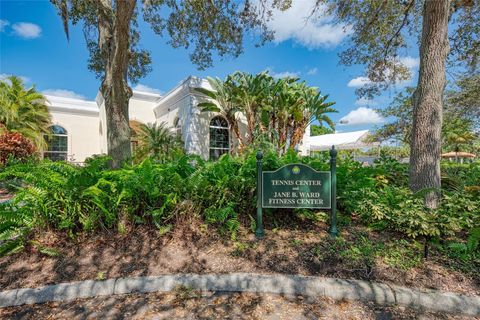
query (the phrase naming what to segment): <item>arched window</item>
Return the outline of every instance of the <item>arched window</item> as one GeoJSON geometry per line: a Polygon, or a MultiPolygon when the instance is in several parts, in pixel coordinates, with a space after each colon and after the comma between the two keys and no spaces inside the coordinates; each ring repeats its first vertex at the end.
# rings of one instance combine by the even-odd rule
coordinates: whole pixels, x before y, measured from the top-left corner
{"type": "Polygon", "coordinates": [[[216,160],[222,155],[230,151],[229,134],[228,122],[222,117],[216,116],[210,121],[209,132],[210,143],[209,144],[209,158],[212,160],[216,160]]]}
{"type": "Polygon", "coordinates": [[[51,159],[53,161],[67,161],[68,145],[68,138],[67,131],[62,127],[57,125],[53,125],[55,126],[50,127],[51,131],[51,135],[46,137],[47,143],[48,145],[47,150],[43,153],[45,158],[51,159]]]}

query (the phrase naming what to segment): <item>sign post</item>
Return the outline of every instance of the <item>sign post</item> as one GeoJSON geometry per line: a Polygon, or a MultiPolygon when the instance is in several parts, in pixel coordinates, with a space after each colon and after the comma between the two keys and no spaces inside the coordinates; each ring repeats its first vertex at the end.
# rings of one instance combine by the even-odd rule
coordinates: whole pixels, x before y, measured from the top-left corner
{"type": "Polygon", "coordinates": [[[336,237],[338,234],[337,224],[336,207],[336,163],[337,151],[333,145],[330,151],[330,161],[331,183],[331,215],[330,228],[329,232],[331,236],[336,237]]]}
{"type": "Polygon", "coordinates": [[[262,183],[262,161],[263,155],[261,151],[258,151],[256,156],[257,162],[257,208],[256,225],[256,229],[255,234],[258,239],[263,239],[264,235],[263,223],[262,202],[262,192],[263,188],[262,183]]]}
{"type": "Polygon", "coordinates": [[[275,171],[263,171],[262,166],[262,162],[263,154],[259,151],[256,156],[257,160],[257,205],[256,228],[255,234],[257,238],[262,239],[264,236],[262,210],[264,208],[305,208],[330,209],[331,213],[330,218],[331,222],[329,230],[330,235],[336,237],[338,234],[336,223],[336,160],[337,152],[333,146],[330,152],[330,171],[317,171],[309,166],[299,163],[286,165],[275,171]]]}

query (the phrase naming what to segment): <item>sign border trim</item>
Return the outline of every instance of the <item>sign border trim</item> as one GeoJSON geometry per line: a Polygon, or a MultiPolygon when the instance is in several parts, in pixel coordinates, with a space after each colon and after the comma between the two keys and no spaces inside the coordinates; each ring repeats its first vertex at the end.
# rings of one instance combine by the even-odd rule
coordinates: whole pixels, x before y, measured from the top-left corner
{"type": "Polygon", "coordinates": [[[262,197],[261,202],[262,208],[283,209],[281,208],[292,209],[331,209],[332,207],[331,199],[332,195],[332,176],[331,171],[319,171],[315,169],[308,165],[301,163],[290,163],[292,164],[287,164],[273,171],[263,171],[262,169],[262,197]],[[317,173],[327,173],[329,177],[330,182],[329,195],[330,202],[330,206],[326,207],[307,207],[304,206],[300,207],[294,207],[286,206],[278,207],[264,206],[264,177],[265,173],[274,173],[288,166],[293,166],[295,165],[299,165],[304,166],[309,168],[317,173]]]}

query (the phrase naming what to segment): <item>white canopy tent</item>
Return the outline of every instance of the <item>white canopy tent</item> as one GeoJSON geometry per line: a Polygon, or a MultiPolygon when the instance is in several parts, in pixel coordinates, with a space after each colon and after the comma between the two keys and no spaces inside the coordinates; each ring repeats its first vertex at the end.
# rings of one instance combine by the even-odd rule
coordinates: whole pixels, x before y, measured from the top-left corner
{"type": "Polygon", "coordinates": [[[310,151],[322,151],[331,149],[332,145],[334,145],[336,149],[349,149],[351,150],[378,146],[380,144],[377,142],[365,142],[368,135],[369,130],[362,130],[360,131],[356,131],[350,132],[329,134],[309,137],[309,147],[310,151]]]}

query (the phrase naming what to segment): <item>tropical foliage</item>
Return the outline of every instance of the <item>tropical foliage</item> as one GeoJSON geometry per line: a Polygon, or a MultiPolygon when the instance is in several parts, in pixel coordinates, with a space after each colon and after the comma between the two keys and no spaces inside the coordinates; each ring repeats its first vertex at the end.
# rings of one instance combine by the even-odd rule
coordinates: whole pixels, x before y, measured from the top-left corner
{"type": "Polygon", "coordinates": [[[377,128],[372,137],[374,139],[380,141],[396,140],[401,142],[404,144],[409,144],[411,139],[411,131],[413,119],[413,108],[412,99],[415,89],[412,87],[408,87],[396,95],[390,105],[385,108],[376,110],[382,117],[391,119],[392,117],[393,120],[377,128]]]}
{"type": "MultiPolygon", "coordinates": [[[[72,235],[82,231],[93,231],[100,228],[124,230],[126,224],[151,224],[158,228],[173,225],[182,217],[193,219],[199,224],[214,226],[222,233],[234,238],[241,229],[250,229],[254,223],[256,175],[256,159],[253,152],[239,157],[226,155],[214,162],[206,162],[195,156],[180,155],[165,163],[161,163],[147,159],[137,165],[127,166],[119,170],[108,170],[108,157],[99,157],[88,160],[83,168],[64,163],[46,161],[12,164],[0,173],[1,187],[14,191],[16,195],[11,202],[0,204],[0,242],[5,250],[20,246],[33,230],[46,227],[62,230],[72,235]]],[[[447,163],[442,168],[444,190],[441,205],[436,211],[424,208],[420,194],[413,194],[407,187],[407,167],[385,156],[372,167],[364,167],[347,157],[338,160],[338,188],[339,208],[342,215],[358,219],[372,228],[393,230],[413,238],[465,240],[472,230],[479,227],[480,198],[478,193],[480,188],[480,166],[476,163],[463,165],[447,163]]],[[[288,163],[303,162],[318,170],[328,170],[328,162],[321,158],[298,157],[292,150],[280,157],[272,150],[264,153],[264,170],[274,170],[288,163]]],[[[271,226],[274,220],[285,216],[285,212],[275,210],[266,215],[266,226],[271,226]]],[[[306,215],[304,209],[289,214],[306,215]]]]}
{"type": "Polygon", "coordinates": [[[166,123],[162,122],[163,123],[156,123],[140,124],[137,128],[136,137],[138,140],[138,145],[136,148],[134,155],[137,161],[142,160],[148,157],[156,161],[163,163],[171,159],[172,156],[182,151],[182,143],[180,139],[172,130],[166,123]]]}
{"type": "Polygon", "coordinates": [[[398,231],[410,237],[442,238],[453,235],[459,232],[469,232],[470,228],[478,227],[478,212],[480,212],[480,200],[469,187],[480,184],[480,177],[477,164],[470,165],[472,178],[465,180],[455,179],[456,175],[451,176],[452,170],[448,171],[443,167],[443,182],[442,203],[438,209],[434,210],[427,209],[423,206],[422,193],[412,193],[407,186],[408,167],[397,162],[387,157],[383,157],[374,167],[363,167],[355,162],[339,168],[344,179],[339,179],[339,194],[341,206],[348,212],[359,217],[366,223],[377,229],[389,229],[398,231]]]}
{"type": "Polygon", "coordinates": [[[335,132],[334,129],[321,125],[311,124],[310,129],[310,134],[311,136],[315,136],[327,134],[331,134],[335,132]]]}
{"type": "Polygon", "coordinates": [[[447,107],[458,115],[473,121],[478,125],[480,124],[480,72],[475,72],[477,73],[464,75],[456,81],[456,87],[447,91],[446,100],[447,107]]]}
{"type": "Polygon", "coordinates": [[[166,40],[174,48],[183,47],[187,49],[193,48],[189,59],[201,69],[212,66],[214,55],[238,57],[243,52],[244,36],[247,32],[253,32],[260,43],[273,39],[273,34],[267,28],[264,18],[269,15],[266,9],[261,10],[249,1],[241,2],[228,0],[216,1],[151,1],[121,0],[99,1],[57,0],[49,0],[59,12],[67,39],[72,25],[81,24],[90,56],[87,67],[96,74],[102,84],[99,89],[105,99],[107,129],[114,134],[108,135],[107,152],[112,157],[111,166],[118,168],[131,158],[130,135],[128,113],[128,102],[132,93],[129,83],[135,83],[151,71],[151,56],[149,51],[144,49],[140,44],[141,33],[138,26],[143,16],[143,22],[149,24],[154,32],[166,40]]]}
{"type": "MultiPolygon", "coordinates": [[[[475,143],[479,138],[475,131],[475,117],[466,112],[459,112],[457,105],[452,104],[453,97],[464,97],[466,103],[471,100],[466,99],[465,92],[459,91],[455,93],[450,91],[450,102],[444,104],[444,119],[442,127],[442,149],[444,152],[451,151],[475,151],[475,143]]],[[[372,139],[381,141],[396,140],[405,145],[410,143],[412,134],[413,114],[413,97],[414,89],[409,87],[397,95],[389,106],[384,109],[378,109],[377,112],[386,118],[393,118],[393,120],[377,128],[372,136],[372,139]]]]}
{"type": "Polygon", "coordinates": [[[0,81],[0,130],[5,129],[12,132],[17,132],[32,142],[38,150],[46,145],[45,139],[45,135],[50,134],[51,119],[46,102],[46,98],[33,87],[26,89],[22,79],[15,76],[10,76],[0,81]]]}
{"type": "Polygon", "coordinates": [[[18,132],[11,132],[4,130],[0,135],[0,166],[4,165],[10,160],[23,160],[27,159],[32,156],[35,152],[35,148],[31,142],[18,132]]]}
{"type": "MultiPolygon", "coordinates": [[[[339,55],[341,64],[349,66],[360,65],[364,67],[365,80],[363,85],[357,88],[357,94],[371,98],[389,87],[411,78],[411,57],[405,56],[405,51],[416,47],[419,54],[418,80],[413,105],[409,183],[412,191],[431,190],[424,197],[425,205],[430,208],[438,208],[441,193],[436,192],[441,186],[439,166],[442,143],[441,131],[443,115],[443,101],[446,84],[446,71],[447,61],[456,70],[467,70],[471,72],[477,71],[480,52],[478,25],[480,18],[480,1],[397,1],[321,0],[315,2],[314,9],[310,16],[327,16],[352,31],[346,45],[339,55]],[[435,57],[429,56],[425,52],[436,52],[435,57]],[[412,42],[411,38],[419,41],[412,42]]],[[[288,7],[292,5],[292,1],[280,1],[288,7]]]]}
{"type": "Polygon", "coordinates": [[[479,138],[474,131],[473,121],[466,119],[457,117],[453,115],[447,114],[447,119],[446,119],[442,128],[443,146],[443,151],[453,151],[457,152],[462,151],[472,151],[474,142],[479,138]]]}
{"type": "Polygon", "coordinates": [[[276,148],[279,153],[285,153],[286,149],[296,147],[301,141],[307,127],[315,121],[329,126],[333,129],[334,124],[327,114],[337,111],[331,107],[335,102],[327,102],[328,95],[322,95],[317,87],[308,87],[304,81],[300,82],[298,78],[288,78],[275,79],[266,72],[254,75],[241,72],[235,72],[223,80],[216,78],[207,78],[213,90],[198,88],[196,90],[212,100],[199,103],[199,107],[204,111],[211,111],[220,113],[227,119],[241,147],[247,144],[255,144],[268,142],[276,148]],[[246,121],[246,135],[244,138],[239,130],[241,118],[246,121]]]}

